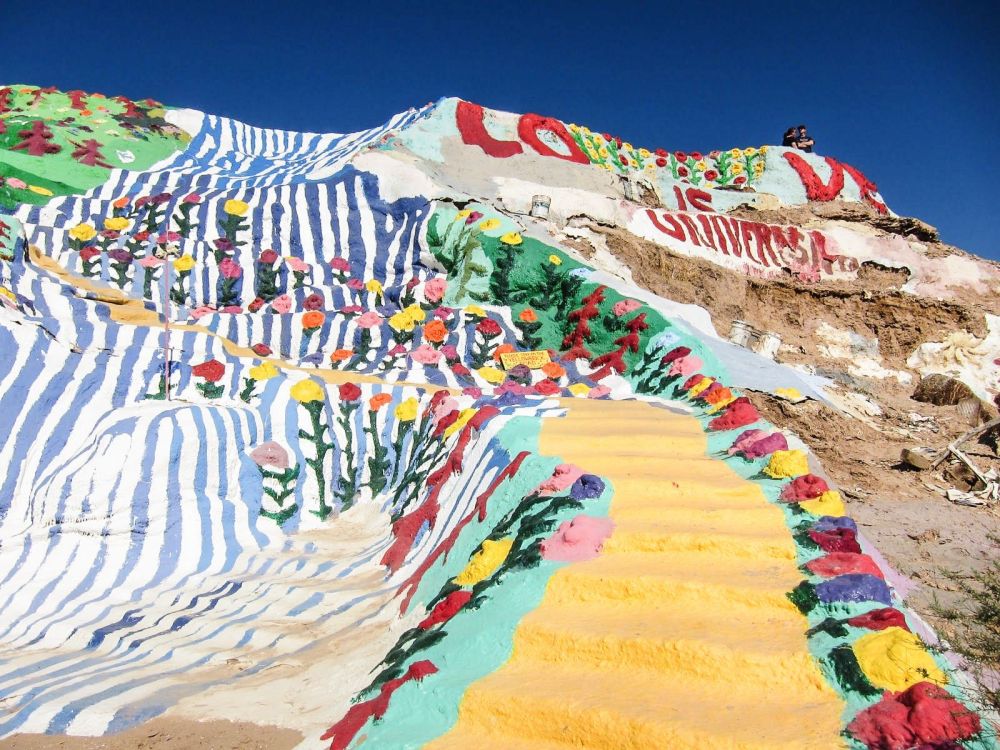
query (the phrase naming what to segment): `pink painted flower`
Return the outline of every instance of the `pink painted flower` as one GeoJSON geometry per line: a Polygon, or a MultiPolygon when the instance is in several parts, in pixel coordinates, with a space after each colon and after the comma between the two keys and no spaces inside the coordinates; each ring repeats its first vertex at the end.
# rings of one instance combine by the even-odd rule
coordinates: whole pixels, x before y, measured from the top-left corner
{"type": "Polygon", "coordinates": [[[441,320],[448,320],[454,313],[454,309],[452,308],[442,306],[438,308],[434,311],[433,316],[441,320]]]}
{"type": "Polygon", "coordinates": [[[197,320],[206,315],[213,314],[217,312],[215,308],[206,305],[202,305],[190,311],[191,317],[197,320]]]}
{"type": "Polygon", "coordinates": [[[359,316],[356,322],[359,327],[369,329],[376,327],[382,324],[382,319],[380,315],[373,311],[368,311],[359,316]]]}
{"type": "Polygon", "coordinates": [[[700,370],[703,365],[702,360],[695,355],[689,354],[678,359],[671,363],[670,367],[667,374],[670,377],[689,377],[700,370]]]}
{"type": "Polygon", "coordinates": [[[294,272],[304,273],[311,270],[311,265],[294,256],[288,256],[285,260],[289,268],[294,272]]]}
{"type": "Polygon", "coordinates": [[[591,389],[587,394],[587,398],[594,399],[602,398],[610,394],[611,390],[610,387],[604,385],[600,385],[591,389]]]}
{"type": "Polygon", "coordinates": [[[462,389],[462,393],[463,395],[478,399],[482,396],[482,389],[478,387],[472,386],[467,386],[462,389]]]}
{"type": "Polygon", "coordinates": [[[347,282],[347,286],[354,291],[360,291],[364,290],[364,283],[361,279],[353,278],[347,282]]]}
{"type": "Polygon", "coordinates": [[[541,496],[551,496],[557,494],[570,487],[584,473],[582,469],[572,464],[559,464],[555,469],[551,477],[538,485],[533,494],[537,494],[541,496]]]}
{"type": "Polygon", "coordinates": [[[406,353],[406,350],[404,346],[400,344],[397,344],[390,349],[389,349],[387,353],[389,356],[396,357],[400,356],[406,353]]]}
{"type": "Polygon", "coordinates": [[[157,238],[157,244],[166,244],[172,242],[178,242],[182,236],[177,232],[170,231],[159,234],[157,238]]]}
{"type": "Polygon", "coordinates": [[[261,253],[260,258],[259,257],[260,262],[266,265],[271,265],[275,263],[279,258],[278,254],[275,250],[271,249],[267,249],[261,253]]]}
{"type": "Polygon", "coordinates": [[[611,535],[615,523],[609,518],[598,518],[579,514],[572,521],[564,521],[552,535],[540,543],[540,551],[543,559],[564,562],[576,562],[592,559],[598,556],[606,539],[611,535]]]}
{"type": "Polygon", "coordinates": [[[24,181],[18,178],[14,177],[8,177],[6,180],[8,186],[15,189],[26,189],[27,185],[24,181]]]}
{"type": "Polygon", "coordinates": [[[242,269],[240,265],[231,258],[227,257],[222,260],[219,264],[219,271],[224,278],[231,279],[238,279],[242,274],[242,269]]]}
{"type": "Polygon", "coordinates": [[[139,261],[139,265],[145,268],[155,268],[163,265],[164,261],[163,259],[152,256],[146,256],[139,261]]]}
{"type": "Polygon", "coordinates": [[[196,204],[200,203],[201,199],[200,195],[196,193],[191,193],[183,198],[182,202],[188,204],[196,204]]]}
{"type": "Polygon", "coordinates": [[[432,303],[436,303],[440,301],[444,295],[447,289],[447,280],[443,277],[436,277],[427,282],[424,287],[424,295],[427,300],[432,303]]]}
{"type": "Polygon", "coordinates": [[[289,313],[292,307],[292,302],[290,298],[287,294],[283,294],[274,299],[271,304],[272,310],[280,314],[289,313]]]}
{"type": "Polygon", "coordinates": [[[613,307],[614,316],[621,317],[628,314],[641,307],[641,303],[632,299],[625,299],[616,303],[613,307]]]}
{"type": "Polygon", "coordinates": [[[289,457],[287,451],[280,445],[273,441],[266,441],[250,452],[250,457],[260,467],[272,466],[282,470],[289,468],[289,457]]]}
{"type": "Polygon", "coordinates": [[[441,347],[440,351],[447,361],[451,362],[459,359],[459,357],[456,346],[451,344],[449,344],[441,347]]]}
{"type": "Polygon", "coordinates": [[[350,264],[347,259],[338,257],[330,260],[329,265],[335,271],[346,273],[350,271],[350,264]]]}
{"type": "Polygon", "coordinates": [[[339,312],[345,315],[354,315],[361,312],[364,308],[359,305],[348,305],[340,308],[339,312]]]}
{"type": "Polygon", "coordinates": [[[221,311],[222,313],[231,314],[242,314],[243,310],[241,306],[237,305],[229,305],[222,308],[221,311]]]}
{"type": "Polygon", "coordinates": [[[472,211],[466,219],[466,225],[471,225],[480,220],[484,215],[480,212],[476,211],[472,211]]]}
{"type": "Polygon", "coordinates": [[[422,344],[414,350],[409,355],[411,359],[422,364],[436,364],[441,360],[442,356],[441,352],[427,344],[422,344]]]}

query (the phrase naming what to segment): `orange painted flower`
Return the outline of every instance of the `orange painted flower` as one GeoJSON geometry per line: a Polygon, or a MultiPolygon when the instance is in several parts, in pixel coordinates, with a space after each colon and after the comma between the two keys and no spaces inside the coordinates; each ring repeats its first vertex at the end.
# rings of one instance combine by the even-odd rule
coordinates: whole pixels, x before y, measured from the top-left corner
{"type": "Polygon", "coordinates": [[[549,362],[542,366],[541,371],[548,377],[554,379],[558,379],[566,374],[565,368],[556,362],[549,362]]]}
{"type": "Polygon", "coordinates": [[[350,359],[354,353],[352,350],[344,349],[336,349],[330,356],[331,362],[341,362],[350,359]]]}
{"type": "Polygon", "coordinates": [[[129,202],[129,198],[126,196],[115,200],[112,204],[114,208],[119,209],[123,209],[128,206],[129,202]]]}
{"type": "Polygon", "coordinates": [[[530,308],[526,308],[518,316],[521,321],[527,323],[532,323],[537,322],[538,318],[534,310],[530,308]]]}
{"type": "Polygon", "coordinates": [[[516,351],[516,349],[511,343],[505,343],[498,346],[494,352],[493,357],[494,361],[499,362],[501,359],[501,355],[512,352],[516,351]]]}
{"type": "Polygon", "coordinates": [[[443,322],[438,319],[434,319],[423,326],[423,333],[424,339],[433,343],[439,343],[445,340],[449,333],[447,328],[443,322]]]}
{"type": "Polygon", "coordinates": [[[392,401],[392,396],[387,393],[380,393],[372,396],[369,400],[369,406],[370,410],[375,411],[386,405],[392,401]]]}
{"type": "Polygon", "coordinates": [[[302,324],[303,328],[309,330],[318,328],[323,325],[325,317],[321,311],[309,311],[304,314],[302,318],[302,324]]]}

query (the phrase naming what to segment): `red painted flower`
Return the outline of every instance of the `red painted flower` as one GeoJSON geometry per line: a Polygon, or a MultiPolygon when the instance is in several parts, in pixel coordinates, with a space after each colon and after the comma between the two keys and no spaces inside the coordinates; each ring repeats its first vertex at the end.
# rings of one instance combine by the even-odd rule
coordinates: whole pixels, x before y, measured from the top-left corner
{"type": "Polygon", "coordinates": [[[264,343],[257,343],[251,347],[255,354],[261,357],[269,357],[272,353],[272,349],[264,343]]]}
{"type": "Polygon", "coordinates": [[[79,254],[82,260],[89,261],[100,254],[101,250],[95,246],[88,246],[81,249],[79,254]]]}
{"type": "Polygon", "coordinates": [[[456,363],[451,366],[451,368],[454,374],[460,377],[465,377],[471,375],[471,371],[464,365],[460,363],[456,363]]]}
{"type": "Polygon", "coordinates": [[[333,270],[341,272],[348,272],[350,269],[350,264],[348,260],[344,258],[334,258],[328,263],[333,270]]]}
{"type": "Polygon", "coordinates": [[[339,385],[339,396],[341,401],[350,402],[357,401],[361,395],[361,389],[356,385],[350,382],[339,385]]]}
{"type": "Polygon", "coordinates": [[[708,181],[713,181],[717,179],[719,175],[716,170],[707,170],[704,174],[705,179],[708,181]]]}
{"type": "Polygon", "coordinates": [[[146,231],[136,232],[133,236],[133,238],[136,242],[143,243],[149,240],[150,233],[146,231]]]}
{"type": "Polygon", "coordinates": [[[485,318],[476,325],[476,330],[486,338],[498,336],[502,334],[502,329],[498,323],[489,318],[485,318]]]}
{"type": "Polygon", "coordinates": [[[217,360],[212,359],[201,364],[197,365],[192,368],[192,374],[198,377],[202,377],[209,382],[216,382],[220,380],[224,374],[225,368],[223,364],[217,360]]]}
{"type": "Polygon", "coordinates": [[[473,224],[483,217],[483,213],[476,211],[472,211],[466,219],[466,225],[470,225],[473,224]]]}
{"type": "Polygon", "coordinates": [[[734,181],[735,184],[744,184],[746,181],[746,177],[741,175],[741,176],[736,177],[734,181]]]}
{"type": "Polygon", "coordinates": [[[681,151],[674,152],[675,159],[679,162],[684,162],[687,160],[687,156],[685,152],[681,151]]]}
{"type": "Polygon", "coordinates": [[[621,165],[626,167],[629,166],[629,160],[622,156],[620,156],[621,165]]]}
{"type": "Polygon", "coordinates": [[[659,157],[661,158],[657,158],[655,162],[658,167],[666,167],[668,162],[665,158],[659,157]]]}
{"type": "Polygon", "coordinates": [[[657,148],[654,153],[659,157],[665,157],[667,156],[667,152],[665,149],[661,148],[657,148]]]}
{"type": "Polygon", "coordinates": [[[324,307],[324,301],[323,297],[316,293],[314,293],[307,296],[302,303],[304,309],[312,311],[317,310],[322,310],[324,307]]]}
{"type": "Polygon", "coordinates": [[[682,177],[687,177],[689,173],[687,168],[684,166],[679,166],[677,171],[679,176],[682,177]]]}
{"type": "Polygon", "coordinates": [[[696,161],[701,161],[703,157],[701,153],[696,151],[690,154],[690,158],[694,159],[696,161]]]}
{"type": "Polygon", "coordinates": [[[275,250],[271,249],[266,249],[260,256],[260,262],[261,262],[267,265],[270,265],[277,261],[279,256],[275,250]]]}
{"type": "Polygon", "coordinates": [[[555,395],[561,392],[561,387],[551,379],[545,379],[535,384],[534,387],[536,393],[546,396],[550,396],[555,395]]]}
{"type": "Polygon", "coordinates": [[[256,312],[260,310],[266,302],[261,298],[257,296],[248,306],[248,312],[256,312]]]}

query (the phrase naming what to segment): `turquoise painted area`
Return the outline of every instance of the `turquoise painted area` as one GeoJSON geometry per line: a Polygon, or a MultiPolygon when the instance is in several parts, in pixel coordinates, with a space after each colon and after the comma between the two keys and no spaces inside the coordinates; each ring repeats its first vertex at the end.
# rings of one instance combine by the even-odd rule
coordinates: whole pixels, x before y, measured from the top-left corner
{"type": "MultiPolygon", "coordinates": [[[[502,584],[490,590],[487,600],[478,610],[464,610],[443,626],[448,636],[437,644],[415,656],[415,660],[430,659],[440,671],[419,682],[408,682],[394,693],[387,713],[382,721],[370,723],[359,735],[368,735],[363,746],[388,750],[406,750],[417,748],[448,731],[457,722],[460,699],[469,685],[499,668],[510,656],[514,630],[523,616],[539,605],[550,576],[565,564],[543,561],[536,568],[509,572],[502,584]]],[[[411,609],[432,598],[442,586],[464,568],[471,554],[500,518],[538,484],[550,476],[555,466],[560,462],[557,458],[540,456],[535,453],[525,460],[517,474],[498,488],[489,505],[486,522],[470,524],[446,561],[437,564],[424,576],[411,609]]],[[[511,421],[498,435],[500,446],[512,457],[522,450],[536,451],[541,419],[524,416],[511,421]]],[[[585,510],[569,510],[557,516],[557,524],[582,512],[598,516],[607,516],[612,492],[609,485],[600,498],[586,501],[585,510]]]]}

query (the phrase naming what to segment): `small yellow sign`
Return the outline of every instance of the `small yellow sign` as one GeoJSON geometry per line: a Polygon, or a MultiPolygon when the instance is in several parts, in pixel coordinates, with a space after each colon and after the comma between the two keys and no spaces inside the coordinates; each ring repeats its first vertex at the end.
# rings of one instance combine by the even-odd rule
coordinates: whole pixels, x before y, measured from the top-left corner
{"type": "Polygon", "coordinates": [[[520,364],[524,364],[530,369],[539,369],[551,361],[548,350],[535,350],[537,351],[517,352],[510,352],[501,354],[501,361],[505,370],[509,370],[514,367],[520,364]]]}

